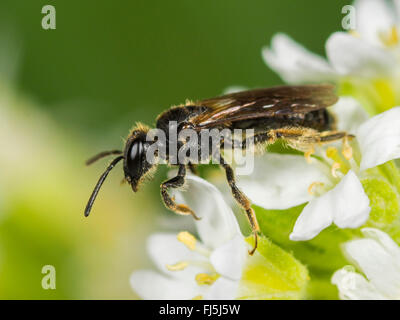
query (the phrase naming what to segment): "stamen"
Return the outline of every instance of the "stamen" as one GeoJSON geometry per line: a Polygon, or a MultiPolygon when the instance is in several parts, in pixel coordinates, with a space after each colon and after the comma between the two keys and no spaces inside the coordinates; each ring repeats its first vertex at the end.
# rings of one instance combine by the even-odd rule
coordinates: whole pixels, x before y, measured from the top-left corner
{"type": "Polygon", "coordinates": [[[194,297],[193,296],[192,300],[203,300],[204,299],[202,295],[198,295],[194,297]]]}
{"type": "Polygon", "coordinates": [[[331,168],[331,173],[334,178],[339,178],[338,173],[337,175],[337,170],[338,170],[341,168],[341,164],[337,162],[334,162],[331,168]]]}
{"type": "Polygon", "coordinates": [[[379,36],[383,44],[387,46],[387,47],[391,47],[396,46],[399,42],[399,37],[398,32],[396,26],[392,26],[392,27],[388,33],[380,33],[379,36]]]}
{"type": "Polygon", "coordinates": [[[308,189],[308,193],[311,195],[316,195],[319,193],[312,190],[316,187],[323,187],[324,185],[324,183],[320,182],[313,182],[309,187],[308,189]]]}
{"type": "Polygon", "coordinates": [[[196,246],[196,239],[193,235],[186,231],[182,231],[184,232],[180,232],[177,236],[178,241],[182,242],[185,245],[191,250],[195,250],[196,246]]]}
{"type": "Polygon", "coordinates": [[[334,158],[336,158],[338,154],[338,150],[334,147],[328,147],[326,151],[326,156],[331,159],[334,160],[336,159],[334,158]]]}
{"type": "Polygon", "coordinates": [[[314,154],[315,151],[313,147],[312,149],[304,153],[304,155],[306,159],[307,163],[310,163],[308,164],[312,163],[312,160],[311,155],[314,154]]]}
{"type": "Polygon", "coordinates": [[[184,261],[180,262],[179,262],[173,265],[171,265],[167,264],[166,267],[169,271],[179,271],[183,270],[188,266],[188,262],[184,261]]]}
{"type": "Polygon", "coordinates": [[[337,148],[333,147],[329,147],[326,151],[326,156],[332,160],[334,161],[334,162],[331,168],[331,173],[333,177],[338,178],[337,172],[336,171],[340,169],[340,171],[344,174],[346,174],[350,169],[350,167],[348,163],[340,154],[337,148]]]}
{"type": "Polygon", "coordinates": [[[349,137],[345,137],[343,140],[343,142],[342,153],[346,160],[348,160],[352,159],[353,155],[353,150],[349,143],[348,138],[349,137]]]}
{"type": "Polygon", "coordinates": [[[218,279],[219,275],[217,274],[210,275],[206,273],[200,273],[196,275],[195,279],[198,285],[210,285],[212,284],[218,279]]]}
{"type": "Polygon", "coordinates": [[[349,29],[349,34],[355,37],[359,38],[360,36],[360,34],[356,31],[352,29],[350,31],[349,29]]]}

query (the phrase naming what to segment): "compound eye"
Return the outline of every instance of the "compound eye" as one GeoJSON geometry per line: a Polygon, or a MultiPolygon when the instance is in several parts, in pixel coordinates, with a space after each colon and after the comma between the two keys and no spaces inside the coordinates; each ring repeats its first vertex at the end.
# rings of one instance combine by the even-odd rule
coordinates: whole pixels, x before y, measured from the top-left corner
{"type": "Polygon", "coordinates": [[[143,144],[141,141],[137,141],[133,143],[132,143],[127,155],[127,168],[129,172],[129,174],[132,178],[136,178],[140,177],[142,170],[141,166],[142,164],[142,158],[144,153],[144,149],[143,144]]]}

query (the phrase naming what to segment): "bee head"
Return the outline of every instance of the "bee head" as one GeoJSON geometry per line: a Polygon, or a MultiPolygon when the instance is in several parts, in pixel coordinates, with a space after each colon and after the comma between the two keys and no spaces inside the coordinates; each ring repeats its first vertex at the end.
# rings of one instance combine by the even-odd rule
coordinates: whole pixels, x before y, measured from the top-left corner
{"type": "Polygon", "coordinates": [[[134,192],[138,191],[139,184],[144,180],[148,173],[150,173],[152,168],[153,168],[154,164],[148,161],[146,154],[148,149],[152,142],[146,140],[146,136],[149,130],[148,128],[141,125],[138,125],[131,133],[127,141],[125,146],[124,157],[124,168],[125,178],[131,186],[134,192]]]}
{"type": "Polygon", "coordinates": [[[150,169],[154,167],[154,164],[147,161],[146,155],[149,145],[153,142],[147,142],[146,137],[148,130],[150,129],[139,124],[130,134],[126,143],[124,152],[119,150],[105,151],[98,154],[88,160],[85,164],[89,165],[100,159],[110,155],[118,155],[109,165],[99,179],[90,197],[84,212],[85,216],[89,215],[95,200],[101,187],[103,184],[109,173],[116,165],[119,161],[124,160],[124,170],[125,178],[130,184],[134,192],[137,192],[139,183],[150,173],[150,169]]]}

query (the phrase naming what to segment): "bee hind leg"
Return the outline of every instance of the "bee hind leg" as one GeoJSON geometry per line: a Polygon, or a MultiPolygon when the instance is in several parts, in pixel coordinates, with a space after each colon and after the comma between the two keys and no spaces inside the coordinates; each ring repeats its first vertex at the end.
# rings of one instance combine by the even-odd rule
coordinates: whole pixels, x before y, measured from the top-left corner
{"type": "Polygon", "coordinates": [[[176,213],[182,215],[192,215],[197,221],[201,219],[195,214],[193,210],[186,205],[182,204],[176,204],[173,198],[169,195],[168,190],[171,188],[178,188],[184,185],[186,173],[186,169],[185,165],[180,165],[179,168],[178,175],[162,183],[160,187],[161,189],[161,195],[164,203],[167,208],[176,213]]]}
{"type": "Polygon", "coordinates": [[[330,131],[320,132],[316,130],[308,128],[283,128],[281,129],[277,129],[273,131],[277,138],[281,138],[285,140],[289,146],[297,150],[304,152],[307,161],[310,162],[312,153],[313,155],[316,145],[325,144],[343,139],[343,154],[347,156],[351,154],[351,148],[348,144],[349,139],[353,138],[353,136],[341,131],[330,131]]]}
{"type": "Polygon", "coordinates": [[[219,155],[220,164],[224,169],[226,174],[226,178],[231,189],[231,191],[237,203],[245,210],[248,220],[249,220],[254,237],[254,245],[253,249],[249,251],[250,256],[251,254],[252,256],[257,248],[258,242],[258,233],[260,230],[254,211],[251,207],[251,202],[241,190],[236,185],[234,172],[231,166],[219,155]]]}

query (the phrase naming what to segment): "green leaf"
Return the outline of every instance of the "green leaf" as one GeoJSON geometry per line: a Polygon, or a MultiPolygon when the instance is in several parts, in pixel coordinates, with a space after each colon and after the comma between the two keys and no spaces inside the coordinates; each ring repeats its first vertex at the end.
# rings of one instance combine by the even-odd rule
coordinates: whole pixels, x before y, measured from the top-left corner
{"type": "MultiPolygon", "coordinates": [[[[266,238],[261,236],[258,243],[258,248],[254,255],[248,258],[243,273],[239,288],[239,295],[240,299],[300,299],[304,297],[306,290],[306,286],[309,279],[307,268],[290,254],[279,247],[266,238]]],[[[245,240],[253,246],[254,242],[253,236],[245,240]]]]}
{"type": "Polygon", "coordinates": [[[303,209],[305,205],[303,205],[284,210],[266,210],[256,206],[256,214],[262,233],[278,245],[286,250],[293,252],[295,256],[308,266],[310,270],[314,270],[319,273],[331,272],[345,265],[347,262],[343,255],[340,245],[354,236],[355,231],[347,229],[340,229],[335,226],[331,226],[322,231],[318,236],[308,241],[290,241],[289,236],[292,231],[297,218],[303,209]]]}

